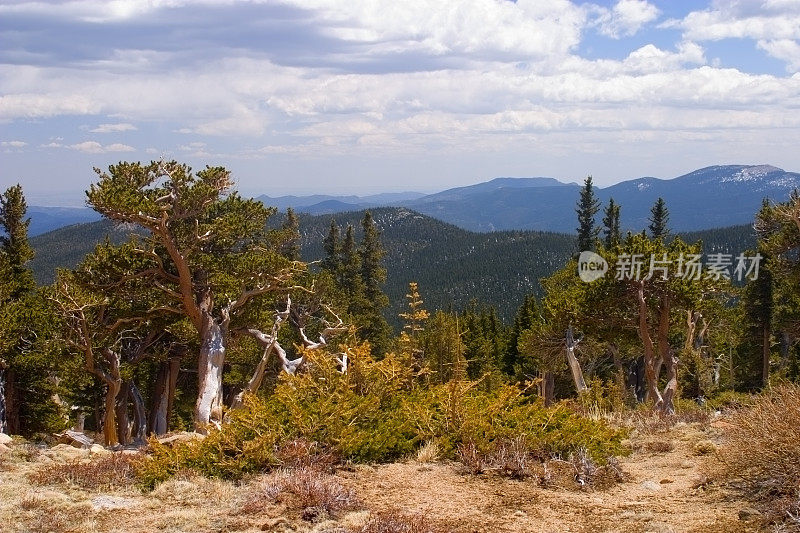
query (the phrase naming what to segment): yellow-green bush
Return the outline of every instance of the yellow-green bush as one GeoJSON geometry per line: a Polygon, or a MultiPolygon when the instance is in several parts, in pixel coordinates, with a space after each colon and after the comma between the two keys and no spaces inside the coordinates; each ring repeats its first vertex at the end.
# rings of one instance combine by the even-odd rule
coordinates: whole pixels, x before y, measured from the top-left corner
{"type": "Polygon", "coordinates": [[[208,476],[236,478],[250,472],[264,471],[281,464],[280,447],[299,440],[315,444],[320,451],[354,462],[383,462],[411,455],[425,442],[437,442],[444,456],[454,457],[459,444],[470,443],[485,451],[498,440],[522,439],[533,454],[540,457],[567,456],[580,449],[601,464],[609,457],[626,453],[621,443],[625,433],[602,422],[585,418],[566,403],[547,409],[514,386],[503,386],[492,392],[487,392],[469,382],[454,382],[425,388],[416,384],[408,368],[390,355],[378,363],[364,353],[356,353],[347,375],[338,373],[331,359],[320,355],[312,357],[310,370],[297,376],[283,375],[269,398],[248,397],[243,408],[230,412],[226,424],[205,439],[170,447],[152,443],[152,456],[139,467],[139,475],[143,485],[149,489],[180,470],[191,469],[208,476]]]}

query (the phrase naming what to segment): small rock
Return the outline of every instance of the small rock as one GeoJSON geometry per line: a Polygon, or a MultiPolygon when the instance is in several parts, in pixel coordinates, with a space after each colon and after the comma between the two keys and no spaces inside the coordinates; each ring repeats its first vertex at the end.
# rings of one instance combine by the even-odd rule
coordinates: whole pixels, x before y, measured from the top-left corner
{"type": "Polygon", "coordinates": [[[95,455],[109,455],[114,453],[99,444],[93,444],[90,448],[89,450],[90,454],[95,455]]]}
{"type": "Polygon", "coordinates": [[[5,454],[3,453],[9,452],[11,451],[9,447],[4,444],[0,443],[0,455],[5,454]]]}
{"type": "Polygon", "coordinates": [[[675,482],[671,479],[662,479],[661,481],[660,479],[660,484],[664,485],[665,484],[669,484],[675,482]]]}
{"type": "Polygon", "coordinates": [[[176,443],[180,443],[187,442],[194,440],[202,440],[206,436],[198,433],[190,432],[180,432],[163,438],[158,439],[159,444],[166,445],[171,445],[176,443]]]}
{"type": "Polygon", "coordinates": [[[651,491],[659,491],[661,487],[660,488],[660,484],[652,480],[647,480],[643,482],[642,481],[641,485],[643,488],[651,491]]]}
{"type": "Polygon", "coordinates": [[[761,512],[753,508],[744,508],[739,511],[738,516],[740,521],[748,521],[756,519],[762,516],[761,512]]]}
{"type": "Polygon", "coordinates": [[[10,436],[4,433],[0,433],[0,444],[5,445],[10,444],[13,440],[10,436]]]}
{"type": "Polygon", "coordinates": [[[65,432],[55,435],[59,443],[70,445],[76,448],[82,448],[87,449],[91,447],[94,441],[83,433],[71,430],[66,430],[65,432]]]}
{"type": "Polygon", "coordinates": [[[67,444],[59,444],[44,452],[45,455],[53,459],[74,460],[85,458],[90,450],[77,448],[67,444]]]}
{"type": "Polygon", "coordinates": [[[527,515],[528,514],[521,510],[516,510],[513,514],[514,517],[519,518],[523,518],[527,516],[527,515]]]}

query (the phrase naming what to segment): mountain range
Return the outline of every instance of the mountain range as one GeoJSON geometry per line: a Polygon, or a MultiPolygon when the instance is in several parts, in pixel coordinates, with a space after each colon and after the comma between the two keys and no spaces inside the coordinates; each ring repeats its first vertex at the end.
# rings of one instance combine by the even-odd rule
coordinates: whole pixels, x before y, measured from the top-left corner
{"type": "MultiPolygon", "coordinates": [[[[404,207],[470,231],[483,232],[511,230],[535,230],[573,233],[575,229],[575,209],[580,187],[577,183],[566,183],[547,177],[519,178],[504,177],[469,186],[454,188],[432,194],[414,192],[390,193],[367,196],[334,196],[326,195],[270,197],[263,194],[257,199],[282,211],[289,207],[311,215],[325,215],[387,206],[404,207]]],[[[597,196],[605,205],[611,197],[621,206],[621,225],[623,230],[637,231],[647,226],[651,207],[659,197],[663,197],[670,212],[670,228],[675,231],[692,231],[750,223],[764,198],[782,202],[794,188],[800,188],[800,174],[768,165],[726,165],[708,167],[671,179],[643,177],[596,189],[597,196]]],[[[96,220],[98,215],[87,208],[69,208],[31,207],[29,211],[32,221],[29,234],[34,236],[65,225],[96,220]]]]}
{"type": "MultiPolygon", "coordinates": [[[[621,225],[623,230],[637,231],[647,226],[651,207],[659,197],[664,199],[670,213],[670,228],[675,231],[693,231],[751,223],[764,198],[779,201],[785,200],[793,189],[800,188],[800,174],[767,165],[725,165],[708,167],[671,179],[645,177],[621,182],[608,187],[596,189],[597,196],[604,205],[612,197],[621,207],[621,225]]],[[[400,205],[471,231],[535,230],[571,233],[575,231],[575,207],[580,186],[575,183],[564,183],[552,178],[537,177],[533,178],[498,178],[474,185],[455,188],[432,194],[396,201],[391,205],[400,205]]],[[[348,197],[327,198],[316,204],[304,200],[285,205],[310,214],[326,214],[373,207],[368,201],[352,202],[348,197]]],[[[266,204],[276,200],[262,197],[266,204]]]]}

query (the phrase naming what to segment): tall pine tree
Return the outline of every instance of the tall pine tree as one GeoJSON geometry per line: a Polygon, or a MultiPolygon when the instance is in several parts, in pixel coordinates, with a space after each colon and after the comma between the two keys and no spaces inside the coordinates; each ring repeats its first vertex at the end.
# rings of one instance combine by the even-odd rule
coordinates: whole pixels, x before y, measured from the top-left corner
{"type": "Polygon", "coordinates": [[[595,216],[600,208],[600,203],[595,194],[592,182],[592,176],[590,175],[585,179],[576,210],[578,217],[578,251],[593,250],[595,247],[595,240],[600,229],[595,227],[595,216]]]}
{"type": "Polygon", "coordinates": [[[359,252],[361,263],[361,275],[364,288],[364,294],[366,305],[361,317],[363,335],[372,345],[374,353],[379,356],[385,354],[389,346],[390,328],[383,314],[383,310],[388,306],[388,298],[381,288],[386,280],[386,270],[381,263],[385,253],[380,240],[380,233],[370,212],[367,210],[362,221],[363,236],[359,252]]]}
{"type": "Polygon", "coordinates": [[[326,255],[321,264],[322,268],[326,270],[336,277],[341,267],[341,254],[340,231],[335,219],[331,219],[330,228],[328,233],[323,242],[324,251],[326,255]]]}
{"type": "Polygon", "coordinates": [[[659,197],[651,209],[650,223],[648,227],[653,239],[665,239],[669,233],[668,225],[669,219],[669,213],[664,201],[663,198],[659,197]]]}
{"type": "Polygon", "coordinates": [[[613,248],[621,242],[620,223],[620,212],[621,208],[619,204],[615,203],[614,199],[610,198],[608,204],[604,210],[604,217],[602,221],[604,227],[603,231],[604,237],[604,244],[607,249],[613,248]]]}

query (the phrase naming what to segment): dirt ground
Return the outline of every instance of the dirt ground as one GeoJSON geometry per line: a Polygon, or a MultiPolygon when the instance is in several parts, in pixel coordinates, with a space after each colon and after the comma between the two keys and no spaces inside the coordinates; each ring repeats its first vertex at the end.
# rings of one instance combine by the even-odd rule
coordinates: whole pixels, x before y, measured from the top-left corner
{"type": "Polygon", "coordinates": [[[518,481],[492,475],[467,473],[459,463],[410,461],[402,463],[341,469],[332,478],[360,502],[338,513],[309,516],[278,498],[264,495],[262,503],[257,498],[274,479],[267,475],[239,484],[200,478],[175,479],[162,484],[154,492],[143,494],[133,487],[104,491],[83,489],[69,482],[33,484],[28,476],[51,465],[73,459],[88,460],[85,452],[60,447],[41,453],[18,453],[0,455],[0,532],[149,532],[306,531],[338,533],[359,531],[372,513],[395,512],[424,517],[444,531],[479,532],[742,532],[759,530],[755,523],[740,520],[739,514],[749,506],[724,489],[704,482],[703,465],[713,459],[713,442],[719,442],[725,423],[706,425],[681,423],[661,433],[633,434],[631,438],[632,455],[619,461],[627,480],[603,491],[575,486],[545,486],[533,479],[518,481]]]}

